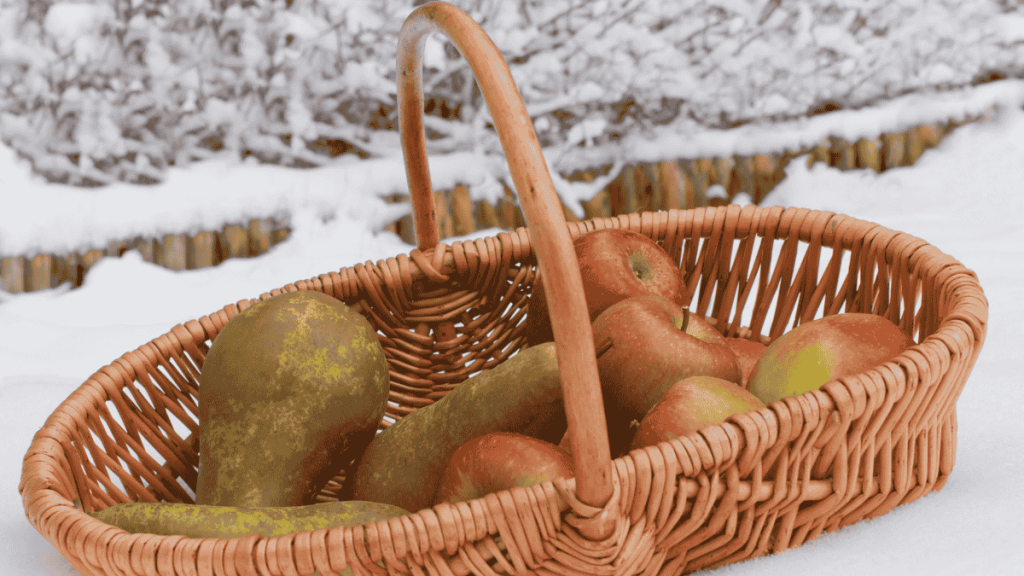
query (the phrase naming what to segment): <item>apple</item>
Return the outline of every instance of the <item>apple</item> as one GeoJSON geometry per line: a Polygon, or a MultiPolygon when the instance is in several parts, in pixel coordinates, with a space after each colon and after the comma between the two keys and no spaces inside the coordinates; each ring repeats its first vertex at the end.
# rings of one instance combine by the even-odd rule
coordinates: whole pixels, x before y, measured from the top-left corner
{"type": "Polygon", "coordinates": [[[742,378],[740,384],[743,388],[747,388],[754,367],[767,348],[767,346],[761,343],[743,338],[733,337],[725,337],[726,341],[736,356],[740,367],[742,378]]]}
{"type": "Polygon", "coordinates": [[[599,374],[613,454],[625,449],[631,435],[629,429],[630,423],[643,417],[674,383],[692,376],[713,376],[738,384],[741,380],[741,372],[736,357],[723,337],[702,317],[666,298],[655,296],[633,296],[612,305],[594,321],[593,326],[599,374]]]}
{"type": "Polygon", "coordinates": [[[689,435],[707,426],[723,422],[731,415],[765,408],[764,404],[752,394],[733,382],[710,376],[693,376],[679,381],[671,386],[641,421],[631,443],[630,449],[652,446],[664,441],[689,435]]]}
{"type": "Polygon", "coordinates": [[[888,319],[874,314],[862,313],[843,313],[806,322],[781,335],[768,346],[754,367],[747,389],[766,404],[817,389],[830,380],[857,374],[889,360],[913,344],[913,340],[888,319]]]}
{"type": "MultiPolygon", "coordinates": [[[[638,295],[659,295],[683,305],[678,264],[655,242],[645,235],[633,231],[617,229],[600,229],[575,238],[574,243],[591,321],[607,308],[625,298],[638,295]]],[[[533,287],[529,302],[529,312],[524,324],[524,332],[530,346],[553,340],[546,302],[543,277],[539,277],[533,287]]]]}
{"type": "Polygon", "coordinates": [[[559,478],[569,478],[573,476],[574,465],[571,456],[554,444],[525,435],[505,432],[498,432],[483,435],[462,444],[453,454],[439,481],[434,500],[435,504],[445,502],[452,504],[482,497],[490,493],[508,489],[517,486],[528,486],[559,478]]]}

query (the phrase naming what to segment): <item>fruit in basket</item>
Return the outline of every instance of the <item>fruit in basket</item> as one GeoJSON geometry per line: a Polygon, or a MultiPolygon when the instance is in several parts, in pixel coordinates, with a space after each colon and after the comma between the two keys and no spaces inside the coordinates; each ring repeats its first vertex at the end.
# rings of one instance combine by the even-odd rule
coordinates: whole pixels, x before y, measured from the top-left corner
{"type": "Polygon", "coordinates": [[[641,419],[671,386],[682,379],[693,376],[715,376],[738,384],[742,378],[736,357],[722,336],[702,317],[665,298],[650,296],[635,296],[612,305],[593,322],[593,329],[598,365],[613,456],[622,452],[629,443],[631,421],[641,419]]]}
{"type": "Polygon", "coordinates": [[[495,367],[470,377],[433,404],[418,408],[378,434],[370,444],[356,467],[353,477],[353,499],[392,504],[414,512],[431,506],[441,475],[457,448],[474,438],[493,432],[515,432],[553,443],[558,441],[567,427],[554,343],[546,343],[522,351],[495,367]]]}
{"type": "MultiPolygon", "coordinates": [[[[641,233],[619,229],[601,229],[579,236],[573,243],[578,261],[591,321],[610,306],[628,297],[639,295],[658,295],[683,304],[680,289],[679,267],[657,243],[641,233]]],[[[523,327],[530,346],[553,340],[544,287],[544,280],[541,276],[534,285],[529,302],[529,311],[523,327]]]]}
{"type": "Polygon", "coordinates": [[[529,486],[557,478],[569,478],[573,476],[573,461],[566,452],[553,444],[531,437],[519,434],[499,432],[477,437],[462,445],[455,451],[441,475],[433,503],[446,502],[452,504],[482,497],[489,493],[501,491],[517,486],[529,486]]]}
{"type": "Polygon", "coordinates": [[[108,524],[118,527],[130,533],[146,533],[167,536],[180,535],[190,538],[233,538],[253,534],[260,534],[268,538],[338,526],[354,527],[379,520],[408,515],[407,511],[395,506],[372,502],[346,501],[342,502],[324,502],[301,506],[269,507],[238,507],[159,502],[132,502],[113,505],[89,515],[108,524]]]}
{"type": "Polygon", "coordinates": [[[655,445],[661,442],[686,436],[707,426],[724,422],[730,415],[764,408],[764,404],[753,395],[733,382],[710,376],[696,376],[681,380],[670,387],[641,421],[632,439],[631,449],[655,445]]]}
{"type": "Polygon", "coordinates": [[[781,335],[769,345],[755,366],[747,389],[766,404],[817,389],[830,380],[856,374],[887,361],[914,343],[900,328],[884,317],[866,313],[843,313],[806,322],[781,335]]]}
{"type": "Polygon", "coordinates": [[[197,504],[232,506],[295,506],[313,503],[316,495],[334,475],[358,456],[372,440],[386,408],[389,388],[388,365],[374,329],[364,317],[330,295],[312,291],[297,291],[278,295],[250,306],[229,321],[215,339],[202,366],[198,396],[200,447],[196,500],[197,504]]]}
{"type": "Polygon", "coordinates": [[[732,337],[726,337],[725,340],[736,356],[740,368],[741,376],[741,380],[740,385],[745,388],[747,387],[754,367],[767,348],[765,344],[744,338],[732,337]]]}

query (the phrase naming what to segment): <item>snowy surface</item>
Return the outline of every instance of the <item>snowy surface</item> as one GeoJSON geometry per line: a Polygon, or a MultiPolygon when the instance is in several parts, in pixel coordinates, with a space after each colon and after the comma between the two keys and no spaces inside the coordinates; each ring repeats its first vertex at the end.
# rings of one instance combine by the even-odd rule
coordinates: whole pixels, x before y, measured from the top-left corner
{"type": "MultiPolygon", "coordinates": [[[[309,211],[324,219],[349,218],[366,222],[374,232],[411,212],[409,203],[387,204],[383,197],[408,193],[402,155],[358,161],[342,161],[320,168],[298,169],[229,160],[225,156],[195,164],[187,169],[170,169],[164,181],[155,185],[113,184],[96,190],[49,183],[29,171],[29,163],[18,159],[13,150],[0,143],[0,166],[11,167],[0,172],[0,256],[80,253],[137,237],[221,229],[224,225],[271,217],[290,222],[309,211]]],[[[980,117],[994,107],[1024,104],[1024,80],[1006,80],[963,89],[906,95],[867,109],[838,111],[788,122],[746,125],[730,130],[711,130],[685,121],[628,134],[620,143],[593,147],[557,147],[544,151],[562,199],[580,218],[584,215],[580,201],[591,200],[624,165],[687,158],[746,156],[811,148],[830,135],[852,142],[892,132],[901,132],[920,124],[980,117]],[[567,182],[556,174],[614,164],[608,175],[588,184],[567,182]]],[[[471,197],[495,202],[504,195],[499,179],[513,186],[503,157],[482,152],[456,152],[430,158],[433,187],[441,191],[462,183],[469,186],[471,197]]]]}
{"type": "MultiPolygon", "coordinates": [[[[1019,485],[1024,473],[1024,429],[1020,424],[1020,406],[1024,405],[1024,362],[1018,346],[1024,337],[1024,234],[1019,226],[1024,219],[1024,112],[1004,112],[990,122],[962,127],[935,149],[926,152],[915,166],[878,174],[868,171],[838,172],[819,163],[809,170],[802,158],[791,163],[787,178],[763,203],[839,211],[918,236],[955,257],[977,273],[991,307],[986,345],[958,403],[957,463],[944,489],[871,521],[862,522],[784,553],[718,569],[714,574],[741,575],[828,573],[832,576],[1017,573],[1024,560],[1019,540],[1019,520],[1024,514],[1019,485]]],[[[98,368],[179,323],[298,279],[412,250],[391,233],[369,233],[359,210],[340,210],[327,222],[314,203],[292,215],[293,236],[259,258],[227,261],[219,267],[175,273],[146,263],[134,252],[98,263],[79,290],[58,289],[20,295],[0,295],[0,430],[5,441],[0,448],[0,563],[5,573],[33,576],[75,573],[53,547],[27,522],[17,490],[23,457],[34,434],[57,405],[98,368]]],[[[165,188],[162,196],[200,194],[192,186],[247,190],[247,202],[275,206],[269,187],[258,185],[267,174],[246,166],[223,166],[217,179],[206,181],[201,173],[180,175],[183,189],[165,188]]],[[[15,179],[25,167],[0,154],[0,174],[15,179]]],[[[64,241],[62,225],[46,228],[39,241],[64,241]]],[[[172,204],[153,196],[153,207],[140,201],[132,206],[157,213],[172,204]]],[[[365,200],[344,200],[356,207],[365,200]]],[[[385,176],[402,180],[401,172],[385,176]]],[[[198,215],[202,204],[189,207],[198,215]]]]}

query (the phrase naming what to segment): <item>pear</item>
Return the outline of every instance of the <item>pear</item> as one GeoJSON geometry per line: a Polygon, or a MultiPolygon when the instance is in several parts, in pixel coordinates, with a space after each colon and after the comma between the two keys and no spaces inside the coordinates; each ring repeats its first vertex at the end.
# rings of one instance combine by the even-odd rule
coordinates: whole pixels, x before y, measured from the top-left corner
{"type": "Polygon", "coordinates": [[[415,512],[432,505],[440,478],[456,450],[470,440],[492,432],[514,432],[553,443],[561,438],[567,427],[554,342],[548,342],[524,350],[495,367],[468,378],[433,404],[419,408],[402,418],[375,437],[357,465],[353,479],[353,499],[391,504],[415,512]]]}
{"type": "Polygon", "coordinates": [[[251,306],[230,320],[216,337],[202,366],[198,396],[200,447],[196,500],[197,504],[251,507],[296,506],[314,503],[316,495],[335,474],[358,457],[373,438],[386,409],[389,387],[388,366],[375,330],[365,318],[334,297],[314,291],[295,291],[275,296],[251,306]]]}
{"type": "MultiPolygon", "coordinates": [[[[407,511],[397,507],[379,503],[356,501],[318,503],[302,506],[248,508],[159,502],[134,502],[117,504],[88,515],[133,534],[152,534],[166,536],[180,535],[190,538],[210,538],[227,539],[259,534],[269,539],[290,534],[342,526],[352,528],[381,520],[408,515],[407,511]]],[[[338,576],[352,576],[353,570],[350,563],[338,576]]],[[[380,567],[384,570],[384,562],[377,562],[380,567]]],[[[311,576],[321,576],[318,570],[311,576]]],[[[338,574],[332,571],[329,575],[338,574]]]]}
{"type": "Polygon", "coordinates": [[[270,507],[238,507],[159,502],[133,502],[118,504],[88,514],[96,519],[120,528],[130,533],[144,533],[167,536],[180,535],[190,538],[232,538],[255,534],[270,538],[295,533],[339,526],[354,527],[379,520],[408,515],[407,511],[397,507],[373,502],[346,501],[342,502],[325,502],[302,506],[270,507]]]}

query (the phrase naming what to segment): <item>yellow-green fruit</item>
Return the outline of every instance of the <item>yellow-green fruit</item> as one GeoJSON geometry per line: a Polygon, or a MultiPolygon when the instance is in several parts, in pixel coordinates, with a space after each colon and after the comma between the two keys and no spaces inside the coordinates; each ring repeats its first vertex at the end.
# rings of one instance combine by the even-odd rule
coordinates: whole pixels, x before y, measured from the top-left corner
{"type": "Polygon", "coordinates": [[[304,506],[278,507],[236,507],[158,502],[133,502],[114,505],[89,514],[95,518],[131,533],[146,533],[167,536],[180,535],[192,538],[232,538],[255,534],[270,538],[295,533],[339,526],[354,527],[379,520],[408,515],[407,511],[394,506],[371,502],[347,501],[318,503],[304,506]]]}
{"type": "Polygon", "coordinates": [[[388,365],[375,331],[365,318],[333,297],[314,291],[288,292],[257,303],[235,316],[216,337],[202,367],[198,397],[200,448],[196,503],[208,505],[258,507],[312,505],[318,492],[344,466],[359,456],[373,437],[386,409],[389,386],[388,365]]]}
{"type": "Polygon", "coordinates": [[[548,342],[524,350],[496,367],[467,379],[436,403],[417,409],[377,435],[361,458],[353,478],[353,498],[391,504],[415,512],[432,505],[441,475],[457,449],[470,440],[494,432],[514,432],[556,444],[567,429],[554,342],[548,342]]]}
{"type": "Polygon", "coordinates": [[[844,313],[826,317],[802,324],[782,335],[769,345],[756,364],[751,375],[748,390],[766,404],[817,389],[831,380],[857,374],[887,361],[912,345],[913,341],[894,324],[884,317],[865,313],[844,313]]]}
{"type": "MultiPolygon", "coordinates": [[[[90,514],[96,519],[135,534],[152,534],[164,536],[180,535],[190,538],[219,538],[226,539],[258,534],[268,538],[335,527],[356,527],[381,520],[408,515],[407,511],[397,507],[373,502],[347,501],[319,503],[304,506],[247,508],[173,503],[128,503],[118,504],[90,514]]],[[[352,569],[347,567],[340,575],[352,575],[352,569]]]]}

